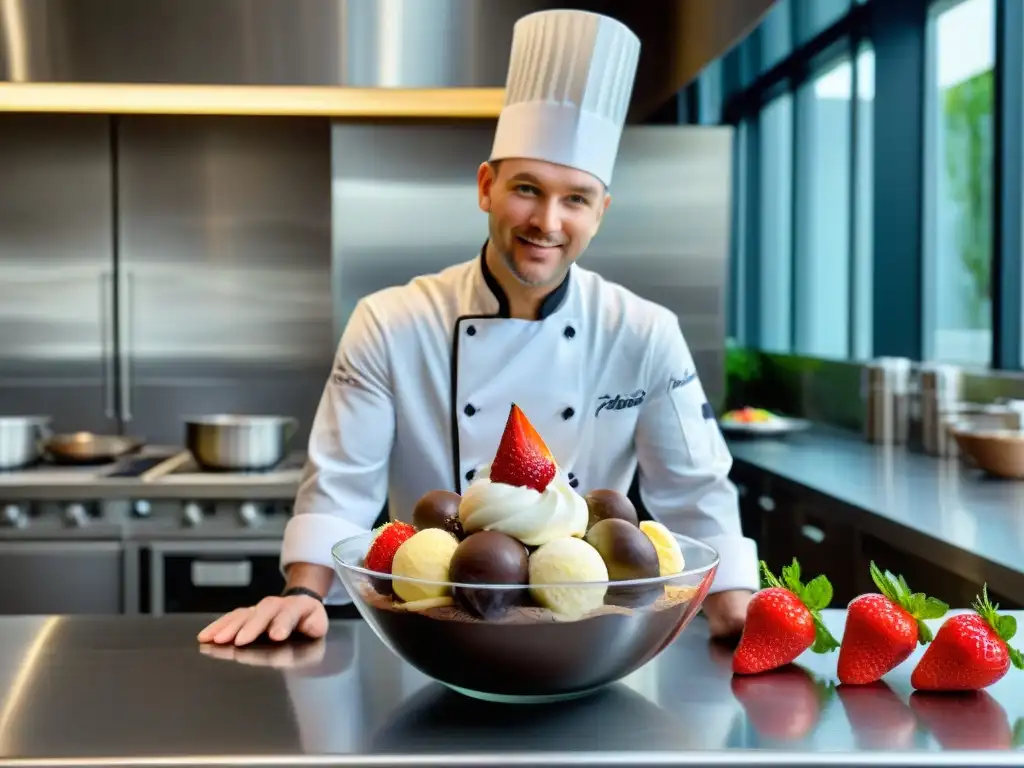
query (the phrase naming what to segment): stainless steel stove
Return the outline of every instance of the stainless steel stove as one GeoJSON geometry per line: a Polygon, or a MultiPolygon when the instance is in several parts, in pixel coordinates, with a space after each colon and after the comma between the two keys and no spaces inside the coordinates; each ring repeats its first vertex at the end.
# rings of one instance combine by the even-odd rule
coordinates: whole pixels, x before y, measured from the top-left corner
{"type": "Polygon", "coordinates": [[[278,570],[280,545],[305,460],[304,453],[291,454],[273,469],[259,472],[213,472],[200,469],[188,451],[172,447],[150,447],[129,458],[102,466],[58,466],[42,464],[21,470],[0,473],[0,613],[79,613],[205,611],[227,610],[279,590],[283,581],[278,570]]]}

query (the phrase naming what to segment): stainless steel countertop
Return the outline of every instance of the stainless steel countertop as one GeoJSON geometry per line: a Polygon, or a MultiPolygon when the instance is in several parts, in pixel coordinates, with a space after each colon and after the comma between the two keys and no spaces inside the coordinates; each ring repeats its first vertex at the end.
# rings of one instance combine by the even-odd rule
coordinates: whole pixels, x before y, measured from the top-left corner
{"type": "Polygon", "coordinates": [[[941,459],[912,452],[904,448],[872,446],[855,434],[818,427],[780,439],[729,440],[733,458],[839,500],[862,512],[855,521],[860,528],[883,538],[895,538],[915,554],[969,579],[987,581],[993,589],[1007,595],[1024,593],[1024,482],[994,478],[955,459],[941,459]]]}
{"type": "MultiPolygon", "coordinates": [[[[1021,765],[1024,753],[1009,749],[1011,724],[1024,715],[1024,673],[1013,671],[982,695],[910,697],[909,675],[916,656],[887,678],[888,687],[837,688],[824,697],[820,683],[833,680],[837,655],[801,657],[799,670],[733,681],[728,650],[709,642],[701,616],[658,658],[626,680],[586,699],[550,706],[488,705],[451,692],[398,661],[361,621],[333,623],[327,640],[243,649],[199,647],[193,638],[207,617],[0,617],[0,765],[508,765],[655,765],[778,766],[1021,765]]],[[[844,612],[831,609],[825,619],[835,633],[842,632],[844,612]]]]}

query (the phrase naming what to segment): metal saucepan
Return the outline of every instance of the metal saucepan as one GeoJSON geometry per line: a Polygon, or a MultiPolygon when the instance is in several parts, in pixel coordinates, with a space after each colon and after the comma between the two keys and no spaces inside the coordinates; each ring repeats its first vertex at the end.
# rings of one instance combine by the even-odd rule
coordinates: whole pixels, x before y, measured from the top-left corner
{"type": "Polygon", "coordinates": [[[289,443],[298,426],[298,420],[283,416],[257,416],[221,414],[196,417],[186,420],[186,446],[201,468],[213,471],[258,471],[273,468],[286,456],[289,443]]]}
{"type": "Polygon", "coordinates": [[[145,444],[141,439],[126,436],[112,435],[100,435],[87,432],[77,432],[66,434],[55,435],[44,440],[43,449],[47,459],[56,464],[102,464],[114,461],[141,448],[145,444]]]}
{"type": "Polygon", "coordinates": [[[49,434],[50,417],[42,416],[2,416],[0,420],[0,470],[11,470],[29,466],[37,462],[43,455],[43,441],[49,434]]]}

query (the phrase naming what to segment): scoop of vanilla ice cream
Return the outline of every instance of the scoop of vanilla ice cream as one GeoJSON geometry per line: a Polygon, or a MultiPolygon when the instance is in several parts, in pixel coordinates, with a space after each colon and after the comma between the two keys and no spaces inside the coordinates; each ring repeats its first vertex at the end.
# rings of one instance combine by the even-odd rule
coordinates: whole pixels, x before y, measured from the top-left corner
{"type": "Polygon", "coordinates": [[[431,528],[419,531],[401,544],[395,553],[392,564],[393,590],[398,597],[407,602],[426,600],[446,596],[450,589],[444,584],[423,584],[407,581],[403,579],[419,579],[438,582],[449,582],[449,566],[459,541],[451,534],[441,529],[431,528]]]}
{"type": "Polygon", "coordinates": [[[607,582],[609,577],[605,562],[595,548],[584,540],[572,536],[548,541],[530,555],[528,569],[530,594],[539,604],[564,617],[577,617],[590,612],[603,604],[607,586],[571,586],[572,583],[587,582],[607,582]],[[544,587],[545,584],[561,584],[570,586],[544,587]]]}
{"type": "Polygon", "coordinates": [[[459,510],[460,523],[467,534],[482,530],[494,531],[507,534],[530,546],[539,546],[554,540],[569,537],[582,537],[586,533],[589,516],[589,511],[585,500],[571,488],[567,477],[560,471],[543,491],[491,481],[489,464],[479,471],[461,499],[459,510]]]}
{"type": "Polygon", "coordinates": [[[639,523],[639,528],[653,544],[657,554],[661,576],[667,576],[677,574],[683,571],[685,567],[685,561],[679,543],[666,526],[659,522],[651,520],[644,520],[639,523]]]}

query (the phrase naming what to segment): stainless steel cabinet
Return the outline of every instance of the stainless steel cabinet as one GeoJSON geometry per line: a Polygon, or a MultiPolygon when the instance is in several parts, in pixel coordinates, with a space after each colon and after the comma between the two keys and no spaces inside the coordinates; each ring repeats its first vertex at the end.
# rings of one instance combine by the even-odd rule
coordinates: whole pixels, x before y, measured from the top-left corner
{"type": "Polygon", "coordinates": [[[0,119],[0,414],[40,413],[53,416],[55,429],[116,431],[114,350],[114,261],[112,255],[112,174],[109,118],[102,116],[44,115],[3,115],[0,119]]]}
{"type": "Polygon", "coordinates": [[[332,359],[330,133],[327,121],[297,118],[266,118],[132,116],[118,119],[118,206],[120,314],[119,389],[127,431],[158,441],[182,441],[182,418],[195,413],[226,411],[284,413],[298,418],[302,425],[295,444],[303,443],[332,359]]]}
{"type": "Polygon", "coordinates": [[[10,615],[33,614],[120,614],[123,607],[123,559],[121,543],[116,541],[71,541],[48,540],[35,542],[17,541],[0,543],[0,614],[10,615]]]}
{"type": "Polygon", "coordinates": [[[185,416],[209,412],[285,413],[300,420],[295,446],[303,445],[331,363],[336,338],[332,323],[331,190],[330,124],[326,119],[181,116],[0,116],[0,414],[38,413],[53,416],[55,429],[132,433],[152,442],[181,443],[185,416]]]}

